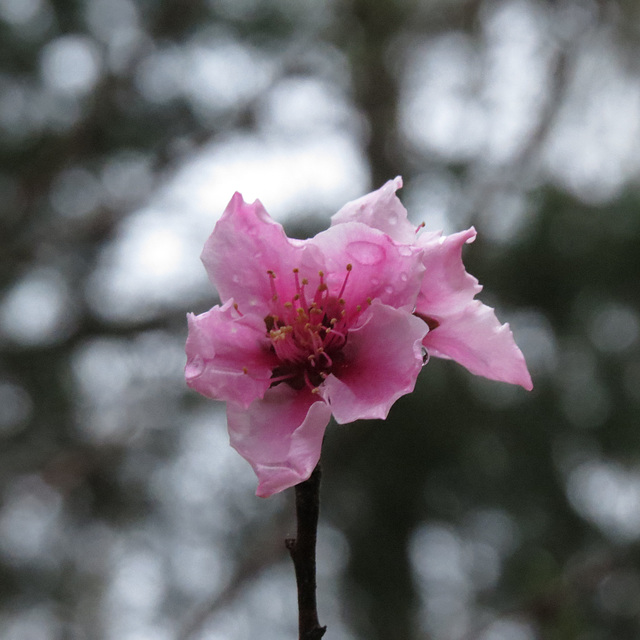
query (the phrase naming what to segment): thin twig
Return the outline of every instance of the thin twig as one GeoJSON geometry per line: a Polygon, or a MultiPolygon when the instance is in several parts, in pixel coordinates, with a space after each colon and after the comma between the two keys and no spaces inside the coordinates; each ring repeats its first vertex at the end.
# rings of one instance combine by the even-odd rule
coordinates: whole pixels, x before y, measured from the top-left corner
{"type": "Polygon", "coordinates": [[[318,464],[309,479],[295,486],[297,526],[296,537],[286,539],[285,544],[290,554],[294,564],[297,585],[299,621],[299,640],[320,640],[326,631],[326,627],[321,627],[318,620],[316,596],[316,559],[315,555],[319,509],[319,491],[321,472],[318,464]]]}

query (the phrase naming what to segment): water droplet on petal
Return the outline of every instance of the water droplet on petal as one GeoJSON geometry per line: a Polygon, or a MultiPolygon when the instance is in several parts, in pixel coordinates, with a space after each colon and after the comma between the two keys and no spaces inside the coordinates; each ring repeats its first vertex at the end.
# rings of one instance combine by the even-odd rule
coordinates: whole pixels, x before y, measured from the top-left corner
{"type": "Polygon", "coordinates": [[[196,355],[188,362],[185,371],[185,375],[186,379],[191,380],[196,378],[200,376],[203,372],[205,368],[205,364],[203,359],[200,355],[196,355]]]}
{"type": "Polygon", "coordinates": [[[375,265],[383,261],[386,255],[384,247],[380,245],[367,241],[354,241],[347,245],[346,250],[350,257],[357,262],[363,265],[375,265]]]}
{"type": "Polygon", "coordinates": [[[420,349],[422,349],[422,357],[423,363],[422,361],[422,366],[424,366],[429,362],[430,356],[428,351],[424,346],[420,349]]]}

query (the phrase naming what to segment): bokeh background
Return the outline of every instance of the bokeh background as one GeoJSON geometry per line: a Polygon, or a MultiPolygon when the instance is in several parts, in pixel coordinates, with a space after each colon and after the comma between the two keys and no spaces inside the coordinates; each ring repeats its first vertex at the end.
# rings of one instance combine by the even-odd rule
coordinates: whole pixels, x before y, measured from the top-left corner
{"type": "Polygon", "coordinates": [[[480,237],[464,250],[467,267],[486,287],[480,297],[510,323],[533,372],[534,392],[476,378],[453,363],[432,359],[423,370],[415,393],[398,401],[387,421],[330,427],[325,444],[318,577],[321,622],[328,625],[327,640],[633,640],[640,637],[640,4],[631,0],[0,0],[0,636],[5,640],[275,640],[296,637],[295,583],[282,539],[293,531],[292,491],[263,501],[254,496],[255,480],[249,467],[228,445],[223,406],[188,391],[183,383],[185,311],[203,312],[217,301],[198,258],[203,244],[234,190],[261,201],[291,235],[304,238],[322,229],[339,206],[402,173],[411,220],[448,233],[475,224],[480,237]]]}

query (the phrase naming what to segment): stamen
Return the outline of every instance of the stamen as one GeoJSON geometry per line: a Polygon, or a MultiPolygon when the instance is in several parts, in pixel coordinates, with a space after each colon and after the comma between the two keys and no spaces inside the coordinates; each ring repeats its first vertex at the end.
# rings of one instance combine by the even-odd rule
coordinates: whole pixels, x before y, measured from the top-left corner
{"type": "Polygon", "coordinates": [[[420,230],[426,226],[426,224],[424,221],[420,223],[416,229],[415,232],[416,236],[420,231],[420,230]]]}
{"type": "Polygon", "coordinates": [[[233,306],[234,310],[241,316],[239,317],[243,317],[243,314],[239,311],[239,307],[238,303],[234,303],[233,306]]]}
{"type": "Polygon", "coordinates": [[[269,382],[270,381],[272,385],[287,380],[294,378],[298,374],[294,373],[290,373],[288,374],[269,378],[269,382]]]}
{"type": "Polygon", "coordinates": [[[305,382],[308,387],[311,391],[313,393],[318,393],[319,389],[311,381],[308,372],[305,368],[304,372],[304,376],[305,382]]]}
{"type": "Polygon", "coordinates": [[[275,282],[276,275],[274,271],[272,270],[267,270],[268,275],[269,275],[271,291],[272,293],[272,300],[276,302],[278,298],[278,294],[275,286],[275,282]]]}
{"type": "Polygon", "coordinates": [[[323,281],[318,287],[316,291],[312,305],[321,305],[323,301],[323,293],[328,291],[328,286],[323,281]]]}
{"type": "Polygon", "coordinates": [[[346,267],[347,271],[346,275],[339,293],[338,294],[338,298],[342,298],[343,293],[344,293],[349,276],[352,270],[352,265],[350,262],[346,267]]]}
{"type": "Polygon", "coordinates": [[[297,271],[295,274],[297,295],[301,301],[301,303],[304,308],[308,308],[308,304],[306,300],[304,289],[305,286],[308,285],[308,281],[305,277],[299,283],[297,271]]]}

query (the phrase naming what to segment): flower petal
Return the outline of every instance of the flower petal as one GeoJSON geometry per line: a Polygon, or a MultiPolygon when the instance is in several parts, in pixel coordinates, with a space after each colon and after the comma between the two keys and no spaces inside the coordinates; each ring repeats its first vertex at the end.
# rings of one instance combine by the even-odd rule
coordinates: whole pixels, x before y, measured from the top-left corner
{"type": "Polygon", "coordinates": [[[272,220],[258,199],[252,204],[245,203],[240,193],[235,193],[206,243],[201,257],[211,281],[218,291],[223,302],[233,296],[242,312],[255,312],[264,317],[268,312],[272,294],[270,280],[267,271],[272,270],[278,274],[292,271],[299,251],[298,243],[289,241],[281,225],[272,220]]]}
{"type": "Polygon", "coordinates": [[[345,423],[360,419],[385,419],[395,400],[412,391],[423,363],[421,343],[428,329],[424,322],[407,312],[375,302],[363,316],[363,325],[350,330],[344,350],[345,366],[334,374],[329,375],[320,388],[321,394],[329,404],[337,423],[345,423]]]}
{"type": "Polygon", "coordinates": [[[477,231],[473,228],[445,237],[428,236],[418,238],[418,244],[424,248],[424,262],[426,272],[416,306],[416,313],[430,325],[431,329],[423,341],[430,354],[439,357],[453,359],[473,373],[492,379],[520,385],[529,390],[533,386],[523,355],[515,343],[509,325],[501,325],[493,310],[473,298],[482,288],[475,277],[467,273],[462,260],[462,247],[475,239],[477,231]]]}
{"type": "Polygon", "coordinates": [[[365,306],[368,298],[375,299],[396,308],[404,307],[413,310],[423,277],[422,249],[414,246],[396,244],[389,235],[359,222],[347,222],[329,228],[308,241],[303,253],[303,260],[306,270],[311,271],[310,258],[323,265],[330,293],[341,296],[346,300],[348,313],[357,305],[365,306]],[[344,292],[340,293],[347,271],[347,264],[351,264],[352,268],[344,292]]]}
{"type": "Polygon", "coordinates": [[[501,324],[496,317],[493,309],[483,304],[479,300],[474,300],[456,314],[443,319],[438,327],[429,332],[423,342],[430,354],[439,357],[453,359],[473,373],[491,379],[519,385],[530,391],[534,387],[522,353],[516,344],[508,324],[501,324]]]}
{"type": "Polygon", "coordinates": [[[398,189],[402,187],[402,179],[399,175],[393,180],[389,180],[383,187],[345,205],[332,217],[332,225],[341,224],[347,222],[360,222],[385,233],[398,242],[413,243],[415,239],[415,227],[407,220],[407,211],[395,194],[398,189]]]}
{"type": "Polygon", "coordinates": [[[247,315],[241,317],[233,307],[234,302],[232,298],[221,307],[216,306],[201,315],[187,314],[189,331],[186,344],[187,364],[185,370],[186,381],[189,386],[206,396],[215,399],[233,401],[247,407],[255,400],[262,397],[270,385],[271,372],[277,363],[269,350],[270,342],[266,337],[264,321],[257,316],[247,315]]]}
{"type": "Polygon", "coordinates": [[[309,391],[296,391],[284,383],[267,391],[263,399],[254,402],[247,410],[230,402],[227,406],[227,418],[231,444],[252,466],[259,480],[256,494],[261,497],[267,497],[308,479],[319,460],[325,428],[332,414],[329,406],[309,391]]]}
{"type": "Polygon", "coordinates": [[[462,261],[462,249],[465,244],[473,242],[477,234],[472,226],[470,229],[447,236],[424,234],[418,237],[417,244],[424,248],[423,263],[426,270],[415,309],[420,313],[428,316],[442,316],[456,312],[469,303],[482,288],[477,279],[467,272],[462,261]]]}

